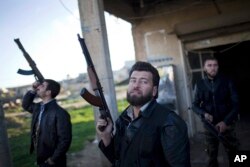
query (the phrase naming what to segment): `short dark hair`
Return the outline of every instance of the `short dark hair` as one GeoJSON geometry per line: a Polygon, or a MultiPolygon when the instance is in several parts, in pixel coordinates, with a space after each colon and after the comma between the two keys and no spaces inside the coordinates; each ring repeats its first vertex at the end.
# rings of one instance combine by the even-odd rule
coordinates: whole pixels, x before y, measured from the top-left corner
{"type": "Polygon", "coordinates": [[[43,81],[48,83],[47,88],[46,90],[50,90],[51,92],[51,97],[54,98],[59,94],[60,90],[61,87],[59,83],[51,79],[46,79],[43,81]]]}
{"type": "Polygon", "coordinates": [[[210,60],[215,61],[219,62],[218,61],[218,59],[214,57],[210,56],[208,57],[206,57],[203,64],[205,67],[205,63],[210,60]]]}
{"type": "Polygon", "coordinates": [[[132,67],[129,73],[129,78],[130,78],[133,72],[136,71],[144,71],[152,73],[153,79],[153,85],[157,87],[157,92],[154,98],[156,99],[158,96],[158,89],[160,77],[157,69],[149,63],[148,62],[138,61],[132,66],[132,67]]]}

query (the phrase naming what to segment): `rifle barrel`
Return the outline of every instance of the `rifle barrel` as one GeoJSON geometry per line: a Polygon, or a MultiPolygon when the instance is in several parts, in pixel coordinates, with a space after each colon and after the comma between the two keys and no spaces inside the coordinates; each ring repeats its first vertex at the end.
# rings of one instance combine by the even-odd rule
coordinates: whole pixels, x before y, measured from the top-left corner
{"type": "Polygon", "coordinates": [[[17,39],[14,39],[15,43],[17,44],[19,48],[22,52],[25,58],[28,62],[31,68],[34,75],[35,75],[35,79],[39,81],[41,84],[44,80],[44,77],[43,76],[39,70],[36,66],[36,64],[32,59],[28,53],[26,51],[20,41],[19,38],[15,38],[17,39]]]}

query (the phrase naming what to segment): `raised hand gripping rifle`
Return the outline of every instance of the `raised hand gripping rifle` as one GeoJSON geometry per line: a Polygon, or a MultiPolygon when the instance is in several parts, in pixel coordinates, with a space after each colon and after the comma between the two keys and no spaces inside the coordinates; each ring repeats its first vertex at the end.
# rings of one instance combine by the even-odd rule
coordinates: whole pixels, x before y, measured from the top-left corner
{"type": "Polygon", "coordinates": [[[32,59],[28,53],[26,52],[19,39],[17,38],[18,39],[14,39],[15,43],[17,44],[19,48],[23,53],[24,56],[28,62],[32,70],[24,70],[20,69],[16,72],[22,75],[30,75],[34,74],[36,81],[40,81],[38,82],[41,83],[44,81],[44,77],[43,76],[36,66],[35,62],[32,59]]]}
{"type": "MultiPolygon", "coordinates": [[[[112,122],[113,125],[113,123],[112,118],[108,107],[103,93],[102,87],[101,85],[98,77],[88,50],[86,45],[85,42],[84,38],[81,38],[79,34],[77,34],[83,53],[84,54],[87,65],[87,70],[90,81],[92,88],[95,93],[95,95],[93,95],[85,88],[82,89],[80,93],[81,96],[89,103],[94,106],[99,107],[100,115],[101,118],[106,120],[106,122],[108,117],[112,122]]],[[[105,128],[105,126],[102,126],[98,127],[100,131],[103,131],[105,128]]]]}

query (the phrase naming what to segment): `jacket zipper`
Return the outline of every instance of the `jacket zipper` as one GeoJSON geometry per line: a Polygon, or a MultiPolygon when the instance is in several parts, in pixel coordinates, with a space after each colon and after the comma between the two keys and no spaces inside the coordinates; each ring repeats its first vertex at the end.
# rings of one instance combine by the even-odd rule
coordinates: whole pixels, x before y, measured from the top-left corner
{"type": "Polygon", "coordinates": [[[216,109],[215,97],[214,90],[214,81],[212,79],[211,83],[212,87],[212,95],[213,99],[214,111],[217,112],[216,109]]]}

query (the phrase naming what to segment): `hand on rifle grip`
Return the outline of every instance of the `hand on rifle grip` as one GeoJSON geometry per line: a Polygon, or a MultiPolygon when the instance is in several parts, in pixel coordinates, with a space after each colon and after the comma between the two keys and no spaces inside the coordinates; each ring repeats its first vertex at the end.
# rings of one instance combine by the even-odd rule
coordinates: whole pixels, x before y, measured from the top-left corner
{"type": "Polygon", "coordinates": [[[102,133],[110,123],[108,122],[107,118],[102,115],[100,115],[100,118],[106,121],[106,124],[104,125],[98,125],[98,128],[102,133]]]}
{"type": "Polygon", "coordinates": [[[98,120],[97,123],[97,131],[99,131],[101,135],[103,134],[107,134],[112,133],[113,126],[112,122],[110,118],[105,118],[105,117],[101,115],[98,120]]]}
{"type": "Polygon", "coordinates": [[[205,119],[211,123],[212,121],[213,123],[213,116],[207,113],[205,113],[204,116],[205,119]]]}
{"type": "Polygon", "coordinates": [[[97,122],[96,129],[98,135],[99,135],[105,146],[108,146],[110,143],[113,135],[112,134],[113,128],[113,124],[110,118],[106,117],[108,118],[101,118],[101,116],[100,116],[97,122]]]}
{"type": "Polygon", "coordinates": [[[40,82],[36,81],[32,84],[32,89],[35,93],[37,90],[37,88],[42,84],[40,82]]]}
{"type": "Polygon", "coordinates": [[[106,126],[100,126],[99,124],[98,129],[102,132],[105,130],[106,126]]]}

